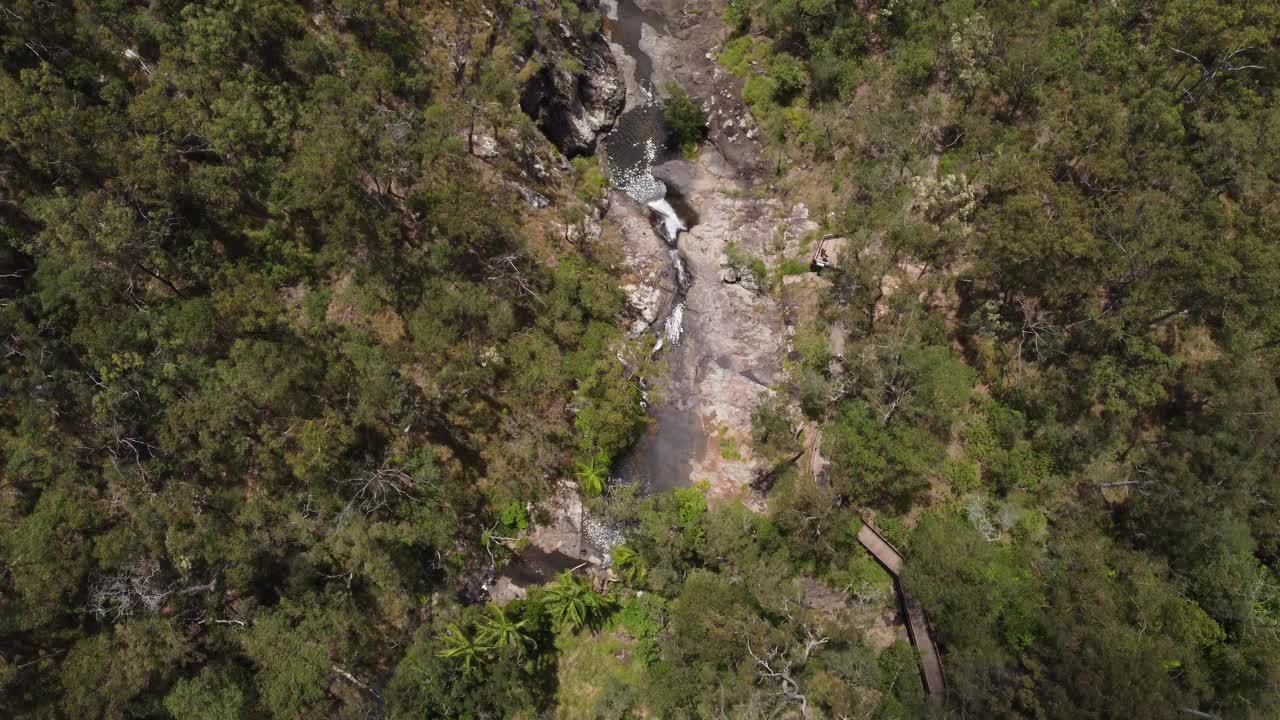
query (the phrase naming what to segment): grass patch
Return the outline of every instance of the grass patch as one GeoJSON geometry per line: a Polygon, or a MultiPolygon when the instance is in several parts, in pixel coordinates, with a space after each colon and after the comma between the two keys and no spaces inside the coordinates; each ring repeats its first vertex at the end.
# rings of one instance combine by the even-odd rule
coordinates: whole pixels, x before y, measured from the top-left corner
{"type": "Polygon", "coordinates": [[[745,77],[751,73],[753,63],[759,65],[766,62],[771,54],[771,43],[765,39],[749,36],[743,36],[730,41],[718,57],[719,62],[731,72],[741,77],[745,77]]]}
{"type": "Polygon", "coordinates": [[[811,269],[810,263],[804,258],[784,257],[779,266],[779,271],[782,276],[797,275],[808,273],[811,269]]]}
{"type": "Polygon", "coordinates": [[[645,684],[644,661],[635,641],[617,630],[598,633],[561,633],[556,640],[560,655],[555,717],[559,720],[584,720],[602,717],[620,717],[640,706],[642,699],[639,694],[645,684]]]}
{"type": "Polygon", "coordinates": [[[655,664],[660,658],[660,651],[657,645],[657,636],[665,625],[667,614],[667,607],[665,599],[658,595],[650,593],[631,597],[623,605],[616,617],[620,626],[635,640],[637,652],[646,664],[655,664]]]}
{"type": "Polygon", "coordinates": [[[719,432],[719,442],[720,452],[723,459],[731,461],[741,461],[743,458],[737,440],[731,435],[727,426],[721,426],[719,432]]]}

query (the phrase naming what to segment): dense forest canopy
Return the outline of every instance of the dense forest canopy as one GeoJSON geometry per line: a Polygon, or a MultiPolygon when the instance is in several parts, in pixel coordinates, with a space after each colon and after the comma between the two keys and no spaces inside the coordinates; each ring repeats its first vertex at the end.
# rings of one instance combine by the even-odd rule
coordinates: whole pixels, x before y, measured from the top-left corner
{"type": "Polygon", "coordinates": [[[371,699],[358,685],[330,688],[331,666],[364,677],[398,663],[433,594],[468,585],[484,554],[478,543],[503,507],[536,498],[570,462],[579,440],[625,437],[642,413],[616,359],[621,295],[601,263],[521,217],[523,202],[505,178],[556,162],[516,103],[520,62],[537,44],[553,49],[562,19],[579,22],[577,7],[426,3],[400,8],[367,3],[217,2],[21,2],[4,7],[0,115],[3,371],[0,611],[0,705],[11,715],[110,717],[311,717],[356,711],[371,699]],[[510,154],[496,171],[471,159],[466,128],[511,126],[529,155],[510,154]],[[569,402],[594,419],[575,428],[569,402]]]}
{"type": "MultiPolygon", "coordinates": [[[[1274,718],[1280,710],[1280,2],[1261,0],[944,0],[741,0],[688,2],[681,21],[724,24],[715,58],[733,78],[765,141],[759,189],[812,207],[824,234],[848,241],[812,315],[797,331],[783,381],[755,408],[752,451],[770,463],[769,493],[752,506],[692,487],[646,496],[608,483],[608,470],[644,427],[652,339],[630,339],[618,248],[595,228],[605,183],[594,157],[564,158],[519,105],[524,88],[547,67],[582,73],[578,50],[602,29],[595,0],[11,1],[0,10],[0,715],[32,718],[727,717],[1274,718]],[[577,478],[589,510],[627,530],[604,584],[569,572],[507,604],[483,602],[488,573],[516,554],[563,478],[577,478]],[[907,557],[902,583],[927,609],[948,671],[946,706],[927,704],[910,645],[876,641],[849,620],[893,603],[889,579],[855,539],[866,512],[907,557]],[[819,428],[830,469],[819,483],[798,464],[800,426],[819,428]]],[[[707,134],[698,101],[671,87],[674,141],[691,158],[707,134]]],[[[808,260],[748,257],[764,293],[780,294],[808,260]]]]}
{"type": "Polygon", "coordinates": [[[777,168],[793,191],[833,214],[830,230],[847,235],[859,262],[834,282],[822,321],[850,327],[852,378],[831,378],[821,351],[806,360],[796,391],[816,397],[805,409],[829,422],[824,444],[833,459],[833,494],[886,509],[881,524],[909,548],[906,583],[928,608],[947,653],[952,709],[976,717],[1170,717],[1183,712],[1216,717],[1266,717],[1277,713],[1277,499],[1277,375],[1280,202],[1279,4],[1263,2],[887,2],[853,13],[845,3],[733,0],[725,17],[737,32],[719,57],[744,79],[743,95],[772,139],[777,168]],[[907,285],[900,287],[886,298],[886,276],[907,285]]]}

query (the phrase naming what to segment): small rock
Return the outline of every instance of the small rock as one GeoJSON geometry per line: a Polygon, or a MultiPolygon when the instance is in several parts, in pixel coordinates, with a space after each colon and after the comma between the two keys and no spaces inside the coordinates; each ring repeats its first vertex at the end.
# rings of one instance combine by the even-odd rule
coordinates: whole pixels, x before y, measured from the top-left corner
{"type": "Polygon", "coordinates": [[[482,159],[491,159],[498,156],[499,152],[497,140],[492,135],[477,133],[471,137],[471,153],[476,157],[482,159]]]}
{"type": "Polygon", "coordinates": [[[542,209],[550,206],[551,202],[547,197],[536,191],[516,183],[515,187],[523,199],[531,206],[536,209],[542,209]]]}
{"type": "Polygon", "coordinates": [[[720,275],[722,283],[730,284],[737,283],[742,279],[739,270],[729,260],[726,254],[721,253],[719,260],[719,265],[721,269],[720,275]]]}

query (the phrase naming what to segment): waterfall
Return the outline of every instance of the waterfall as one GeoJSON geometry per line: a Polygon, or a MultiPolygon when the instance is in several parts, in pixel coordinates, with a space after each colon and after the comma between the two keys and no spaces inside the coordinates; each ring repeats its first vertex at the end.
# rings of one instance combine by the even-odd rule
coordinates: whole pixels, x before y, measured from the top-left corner
{"type": "Polygon", "coordinates": [[[665,325],[666,338],[670,341],[673,346],[678,344],[683,331],[683,319],[684,303],[680,303],[675,305],[666,320],[665,325]]]}
{"type": "Polygon", "coordinates": [[[612,132],[604,138],[603,145],[611,183],[632,199],[650,209],[654,213],[655,231],[668,245],[675,281],[673,304],[655,341],[653,352],[658,352],[665,344],[675,346],[683,335],[684,298],[692,282],[677,246],[679,233],[689,227],[667,199],[667,185],[653,174],[653,167],[663,153],[667,129],[661,103],[646,82],[641,82],[642,102],[621,116],[612,132]]]}
{"type": "Polygon", "coordinates": [[[690,286],[686,265],[684,259],[677,248],[671,248],[669,252],[676,274],[677,288],[682,297],[690,286]]]}
{"type": "Polygon", "coordinates": [[[665,234],[665,240],[672,245],[676,243],[678,231],[687,230],[687,227],[666,199],[662,198],[648,202],[647,206],[659,214],[663,220],[663,227],[665,234]]]}

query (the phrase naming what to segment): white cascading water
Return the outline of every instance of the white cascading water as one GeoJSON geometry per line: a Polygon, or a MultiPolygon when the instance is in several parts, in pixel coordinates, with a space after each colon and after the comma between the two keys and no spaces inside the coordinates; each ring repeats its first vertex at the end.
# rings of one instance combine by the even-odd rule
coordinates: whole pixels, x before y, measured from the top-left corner
{"type": "Polygon", "coordinates": [[[678,289],[681,294],[688,290],[689,284],[685,262],[678,249],[672,247],[669,252],[673,266],[676,272],[676,278],[678,289]]]}
{"type": "Polygon", "coordinates": [[[651,209],[659,221],[657,232],[668,246],[676,280],[675,303],[664,323],[663,332],[658,333],[652,352],[656,353],[666,344],[677,345],[683,333],[683,299],[691,284],[684,262],[677,248],[679,232],[688,230],[688,226],[666,199],[667,189],[666,184],[652,174],[653,166],[659,156],[661,148],[657,139],[666,133],[661,107],[651,92],[647,92],[641,104],[621,116],[613,132],[605,138],[605,148],[612,183],[633,199],[651,209]]]}
{"type": "Polygon", "coordinates": [[[673,346],[679,343],[680,338],[683,331],[683,321],[684,303],[679,303],[674,306],[666,320],[665,325],[665,329],[666,337],[673,346]]]}
{"type": "Polygon", "coordinates": [[[662,217],[664,230],[666,234],[666,241],[671,244],[675,244],[678,232],[688,229],[665,198],[648,202],[647,205],[662,217]]]}
{"type": "MultiPolygon", "coordinates": [[[[665,337],[673,346],[679,343],[683,330],[683,322],[684,302],[678,302],[672,309],[665,323],[665,337]]],[[[669,251],[672,263],[676,273],[676,280],[679,297],[683,297],[690,285],[684,260],[677,248],[673,247],[669,251]]]]}

